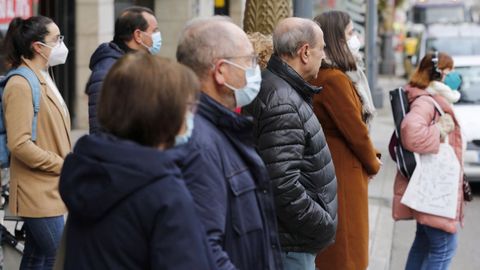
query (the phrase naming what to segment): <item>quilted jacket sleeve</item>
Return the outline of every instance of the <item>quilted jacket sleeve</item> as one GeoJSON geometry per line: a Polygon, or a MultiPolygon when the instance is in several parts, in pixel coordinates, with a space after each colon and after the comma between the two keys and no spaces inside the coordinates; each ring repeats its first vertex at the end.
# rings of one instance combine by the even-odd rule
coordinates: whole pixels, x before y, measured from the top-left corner
{"type": "Polygon", "coordinates": [[[430,97],[420,97],[410,104],[410,110],[406,115],[401,124],[401,137],[402,143],[406,149],[420,154],[433,153],[438,153],[440,142],[440,132],[435,124],[434,119],[436,111],[430,97]]]}
{"type": "Polygon", "coordinates": [[[94,134],[99,132],[98,122],[97,117],[97,104],[100,94],[101,87],[102,83],[101,81],[96,81],[98,82],[93,82],[92,84],[88,85],[88,102],[89,124],[89,130],[90,134],[94,134]]]}
{"type": "Polygon", "coordinates": [[[310,237],[320,234],[326,227],[334,223],[331,217],[326,211],[326,205],[321,205],[315,200],[307,194],[306,189],[299,180],[301,176],[301,166],[303,159],[305,144],[304,124],[301,120],[298,112],[290,103],[264,109],[258,120],[258,147],[259,153],[266,165],[269,172],[272,183],[274,194],[277,213],[279,220],[283,224],[292,232],[310,237]]]}

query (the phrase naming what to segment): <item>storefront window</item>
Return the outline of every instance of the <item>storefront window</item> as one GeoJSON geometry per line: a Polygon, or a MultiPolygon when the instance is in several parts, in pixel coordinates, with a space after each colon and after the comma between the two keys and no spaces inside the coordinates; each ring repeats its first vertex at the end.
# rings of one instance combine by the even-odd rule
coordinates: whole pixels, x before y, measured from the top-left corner
{"type": "Polygon", "coordinates": [[[3,1],[0,1],[0,76],[6,72],[5,53],[3,49],[3,41],[7,31],[10,22],[16,17],[20,17],[27,18],[38,14],[39,0],[7,0],[3,1]]]}

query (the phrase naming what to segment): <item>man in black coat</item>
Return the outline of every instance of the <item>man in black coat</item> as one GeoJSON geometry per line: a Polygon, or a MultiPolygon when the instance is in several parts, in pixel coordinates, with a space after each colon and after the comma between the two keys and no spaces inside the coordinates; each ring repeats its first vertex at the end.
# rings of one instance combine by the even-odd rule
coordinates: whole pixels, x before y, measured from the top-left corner
{"type": "Polygon", "coordinates": [[[91,134],[99,132],[99,125],[97,119],[97,102],[99,98],[103,81],[106,75],[115,62],[126,53],[141,50],[146,51],[155,44],[151,36],[159,31],[157,21],[152,10],[146,7],[132,6],[122,11],[115,23],[115,32],[113,41],[101,44],[95,51],[91,57],[89,67],[92,72],[86,86],[86,94],[88,95],[89,115],[89,130],[91,134]]]}
{"type": "Polygon", "coordinates": [[[306,82],[315,78],[325,55],[323,33],[319,26],[314,21],[298,18],[287,18],[279,23],[273,33],[274,54],[270,58],[267,68],[262,75],[263,79],[259,95],[246,109],[254,118],[254,126],[257,149],[267,167],[274,192],[280,239],[283,253],[283,261],[285,269],[301,269],[314,270],[316,253],[333,243],[336,231],[337,217],[336,177],[333,163],[321,126],[312,109],[312,96],[322,90],[306,82]]]}
{"type": "Polygon", "coordinates": [[[212,17],[190,21],[181,34],[177,51],[177,60],[193,69],[199,77],[202,87],[200,101],[194,122],[193,134],[186,147],[189,156],[184,161],[183,173],[187,186],[191,193],[206,231],[208,241],[218,268],[224,270],[244,269],[249,270],[264,269],[277,270],[282,269],[279,244],[277,236],[274,206],[268,174],[262,161],[254,149],[251,120],[234,112],[235,108],[249,103],[259,91],[261,76],[252,45],[243,30],[224,17],[212,17]]]}

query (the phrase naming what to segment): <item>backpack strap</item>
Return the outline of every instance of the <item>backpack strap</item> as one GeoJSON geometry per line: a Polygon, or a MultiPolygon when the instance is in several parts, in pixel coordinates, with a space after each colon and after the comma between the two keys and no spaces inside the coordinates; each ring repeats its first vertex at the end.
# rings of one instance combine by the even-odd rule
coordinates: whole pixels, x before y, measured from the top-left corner
{"type": "Polygon", "coordinates": [[[434,99],[432,95],[420,95],[422,96],[418,96],[409,104],[413,104],[418,98],[425,97],[427,97],[434,106],[434,107],[435,112],[438,112],[440,116],[443,116],[445,114],[444,110],[443,110],[438,102],[434,99]]]}
{"type": "MultiPolygon", "coordinates": [[[[8,72],[8,73],[2,81],[1,86],[2,90],[6,84],[9,79],[13,76],[21,76],[25,78],[28,82],[32,91],[32,100],[34,112],[32,124],[31,140],[35,142],[37,137],[37,124],[38,114],[40,107],[40,98],[41,94],[40,89],[40,82],[35,74],[30,68],[21,66],[8,72]]],[[[1,94],[3,95],[3,90],[1,94]]]]}

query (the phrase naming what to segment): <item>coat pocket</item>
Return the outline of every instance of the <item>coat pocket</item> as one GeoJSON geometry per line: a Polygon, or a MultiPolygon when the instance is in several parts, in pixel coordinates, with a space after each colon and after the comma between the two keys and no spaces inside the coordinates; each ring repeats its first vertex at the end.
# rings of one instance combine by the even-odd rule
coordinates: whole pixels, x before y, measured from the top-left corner
{"type": "Polygon", "coordinates": [[[229,181],[231,192],[231,202],[230,206],[231,212],[231,218],[233,227],[237,234],[242,235],[249,232],[262,229],[262,219],[256,193],[256,186],[249,171],[245,170],[230,177],[229,181]]]}

